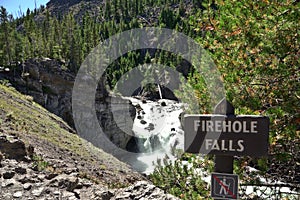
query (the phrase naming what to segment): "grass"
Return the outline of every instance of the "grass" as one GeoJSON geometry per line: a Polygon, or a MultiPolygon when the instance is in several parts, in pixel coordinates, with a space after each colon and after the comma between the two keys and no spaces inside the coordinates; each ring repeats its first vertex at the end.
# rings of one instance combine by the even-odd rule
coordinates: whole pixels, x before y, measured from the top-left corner
{"type": "Polygon", "coordinates": [[[33,162],[32,166],[34,170],[35,169],[38,171],[42,171],[48,168],[49,166],[49,162],[45,161],[41,156],[35,155],[33,157],[33,162]]]}
{"type": "Polygon", "coordinates": [[[60,126],[61,122],[67,126],[60,118],[50,113],[42,107],[36,103],[31,100],[33,99],[18,93],[15,89],[0,85],[0,95],[1,93],[0,102],[0,109],[5,115],[5,122],[19,132],[21,138],[23,134],[27,134],[35,136],[63,149],[67,149],[80,156],[84,157],[88,157],[89,153],[85,151],[81,148],[82,144],[82,140],[79,136],[75,135],[64,129],[60,126]]]}
{"type": "MultiPolygon", "coordinates": [[[[76,160],[82,164],[84,164],[81,174],[86,174],[85,177],[91,177],[92,181],[96,183],[103,183],[103,177],[98,176],[96,172],[102,171],[107,180],[111,180],[109,184],[117,184],[119,181],[121,185],[127,184],[126,174],[124,175],[118,174],[118,171],[124,170],[131,174],[132,172],[126,164],[122,163],[115,158],[94,146],[81,138],[76,134],[69,131],[70,127],[59,117],[49,112],[44,108],[33,101],[32,97],[21,94],[11,87],[7,87],[6,85],[0,84],[0,133],[3,133],[17,136],[28,145],[36,146],[37,145],[44,145],[40,148],[47,154],[48,147],[52,147],[51,156],[52,158],[52,152],[58,157],[64,156],[64,161],[69,162],[76,160]],[[109,171],[115,173],[105,173],[109,171]],[[56,151],[58,148],[59,152],[56,151]]],[[[39,170],[43,170],[51,166],[43,157],[35,157],[33,160],[33,165],[39,170]]],[[[138,177],[135,173],[134,178],[138,177]]]]}

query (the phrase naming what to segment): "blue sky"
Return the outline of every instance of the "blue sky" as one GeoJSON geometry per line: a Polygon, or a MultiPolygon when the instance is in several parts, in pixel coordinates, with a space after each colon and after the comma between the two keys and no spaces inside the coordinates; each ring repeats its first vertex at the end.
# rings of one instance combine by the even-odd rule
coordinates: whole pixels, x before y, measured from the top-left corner
{"type": "Polygon", "coordinates": [[[35,8],[35,1],[38,9],[40,6],[41,5],[46,5],[47,2],[49,2],[49,0],[0,0],[0,6],[2,6],[6,8],[8,12],[8,13],[13,14],[14,18],[15,17],[19,16],[20,7],[23,14],[24,12],[25,14],[28,7],[31,11],[32,10],[35,8]]]}

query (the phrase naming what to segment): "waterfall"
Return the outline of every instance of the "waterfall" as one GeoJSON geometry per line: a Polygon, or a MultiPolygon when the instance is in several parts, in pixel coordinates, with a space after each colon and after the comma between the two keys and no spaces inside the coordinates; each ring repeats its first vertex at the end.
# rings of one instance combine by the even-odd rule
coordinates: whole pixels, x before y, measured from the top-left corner
{"type": "Polygon", "coordinates": [[[44,100],[44,104],[46,107],[48,99],[48,94],[45,94],[44,100]]]}
{"type": "Polygon", "coordinates": [[[162,99],[162,94],[160,84],[156,84],[158,85],[158,88],[160,99],[162,99]]]}
{"type": "MultiPolygon", "coordinates": [[[[138,157],[139,162],[141,162],[148,167],[143,173],[151,173],[154,169],[154,163],[156,163],[157,159],[163,159],[167,154],[170,159],[175,159],[171,154],[171,147],[177,145],[176,148],[183,149],[183,132],[179,118],[179,116],[183,111],[182,106],[184,105],[173,100],[161,99],[157,101],[153,101],[147,100],[146,104],[139,99],[137,99],[132,97],[128,97],[134,106],[139,107],[133,126],[133,130],[135,137],[140,138],[136,144],[138,146],[137,149],[143,150],[142,154],[138,157]],[[163,101],[167,106],[161,106],[163,101]]],[[[160,97],[162,98],[159,84],[158,86],[160,93],[160,97]]],[[[136,163],[131,163],[134,165],[136,163]]]]}

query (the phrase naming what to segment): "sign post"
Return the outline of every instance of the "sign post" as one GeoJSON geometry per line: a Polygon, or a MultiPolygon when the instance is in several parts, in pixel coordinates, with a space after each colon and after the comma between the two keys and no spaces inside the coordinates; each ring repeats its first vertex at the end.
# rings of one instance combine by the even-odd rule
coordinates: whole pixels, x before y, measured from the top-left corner
{"type": "MultiPolygon", "coordinates": [[[[223,173],[223,176],[226,172],[227,173],[227,179],[224,175],[222,178],[222,174],[212,174],[211,183],[211,197],[215,199],[237,199],[238,195],[238,177],[236,176],[231,179],[229,178],[231,178],[228,174],[233,174],[233,165],[234,157],[229,155],[216,155],[215,158],[215,162],[214,171],[219,173],[223,173]],[[228,179],[232,180],[231,183],[228,183],[228,179]]],[[[220,114],[228,116],[226,117],[235,116],[235,110],[233,106],[225,99],[224,99],[215,107],[214,114],[220,114]]]]}
{"type": "MultiPolygon", "coordinates": [[[[232,174],[233,172],[233,156],[223,155],[216,155],[215,158],[215,172],[226,173],[232,174]]],[[[222,114],[228,116],[235,116],[234,107],[225,99],[224,99],[215,107],[214,114],[222,114]]]]}
{"type": "Polygon", "coordinates": [[[269,118],[263,116],[245,115],[235,115],[234,107],[225,99],[224,99],[215,107],[213,115],[186,115],[184,118],[184,129],[185,135],[184,148],[185,152],[192,153],[210,154],[215,155],[215,165],[214,169],[215,173],[212,174],[212,186],[212,197],[218,199],[237,199],[237,192],[238,180],[237,175],[233,175],[233,164],[234,156],[250,156],[254,157],[267,156],[269,143],[269,118]]]}

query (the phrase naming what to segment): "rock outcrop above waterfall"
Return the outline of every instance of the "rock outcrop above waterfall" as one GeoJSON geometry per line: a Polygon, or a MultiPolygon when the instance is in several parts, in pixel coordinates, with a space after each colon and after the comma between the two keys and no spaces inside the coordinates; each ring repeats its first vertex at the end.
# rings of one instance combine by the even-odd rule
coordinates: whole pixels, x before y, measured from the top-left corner
{"type": "Polygon", "coordinates": [[[92,200],[98,199],[177,199],[167,194],[150,183],[141,175],[131,170],[129,166],[121,162],[112,156],[97,148],[86,141],[78,137],[66,123],[60,118],[49,112],[34,102],[32,97],[22,95],[13,88],[5,86],[0,84],[0,199],[6,200],[15,199],[88,199],[92,200]]]}
{"type": "Polygon", "coordinates": [[[140,87],[136,89],[132,95],[133,96],[139,96],[145,99],[147,99],[155,101],[161,99],[167,99],[171,100],[178,101],[178,99],[175,95],[172,90],[167,87],[163,85],[156,85],[153,90],[147,90],[144,88],[140,87]]]}
{"type": "MultiPolygon", "coordinates": [[[[32,96],[35,102],[37,102],[48,110],[64,119],[71,127],[75,128],[72,112],[72,91],[75,79],[75,74],[64,68],[64,63],[57,60],[46,58],[41,59],[30,59],[10,72],[4,72],[0,73],[0,78],[8,79],[12,84],[16,88],[22,93],[32,96]]],[[[130,134],[126,134],[123,130],[131,130],[132,126],[132,122],[135,116],[135,109],[128,100],[123,99],[120,97],[110,96],[101,80],[98,85],[95,101],[96,113],[103,130],[109,139],[116,145],[121,148],[125,149],[131,137],[130,134]],[[116,117],[129,116],[121,114],[129,112],[130,115],[127,123],[121,123],[117,124],[115,119],[116,117]],[[113,112],[111,108],[115,108],[113,112]]],[[[88,119],[88,116],[82,116],[82,120],[88,119]]]]}

